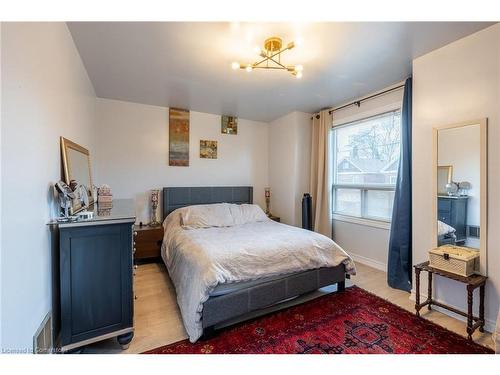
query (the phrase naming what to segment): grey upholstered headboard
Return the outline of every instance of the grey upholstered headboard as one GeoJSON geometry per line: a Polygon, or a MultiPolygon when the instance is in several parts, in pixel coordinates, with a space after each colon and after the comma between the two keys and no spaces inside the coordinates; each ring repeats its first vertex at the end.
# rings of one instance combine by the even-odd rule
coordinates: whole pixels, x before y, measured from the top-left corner
{"type": "Polygon", "coordinates": [[[239,204],[248,203],[253,203],[253,187],[249,186],[242,187],[167,187],[163,188],[163,218],[164,218],[175,209],[191,205],[219,203],[235,203],[239,204]]]}

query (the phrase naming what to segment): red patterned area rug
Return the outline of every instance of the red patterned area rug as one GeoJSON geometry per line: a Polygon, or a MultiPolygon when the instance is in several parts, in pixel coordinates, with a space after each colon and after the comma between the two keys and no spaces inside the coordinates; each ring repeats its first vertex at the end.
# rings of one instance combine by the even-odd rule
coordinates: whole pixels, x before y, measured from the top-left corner
{"type": "Polygon", "coordinates": [[[468,340],[463,337],[409,312],[366,291],[354,286],[339,293],[335,293],[320,297],[311,301],[218,331],[215,337],[207,340],[200,340],[193,344],[186,340],[146,352],[146,354],[257,354],[261,353],[274,354],[300,354],[304,353],[333,354],[372,354],[399,353],[403,354],[472,353],[493,353],[493,351],[468,340]]]}

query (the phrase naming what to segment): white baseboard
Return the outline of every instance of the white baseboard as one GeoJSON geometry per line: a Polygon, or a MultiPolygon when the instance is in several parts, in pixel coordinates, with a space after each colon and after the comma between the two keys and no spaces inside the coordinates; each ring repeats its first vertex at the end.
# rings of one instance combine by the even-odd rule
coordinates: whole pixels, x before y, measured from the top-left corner
{"type": "MultiPolygon", "coordinates": [[[[461,321],[466,322],[466,317],[463,316],[438,306],[432,305],[432,309],[461,321]]],[[[495,331],[496,321],[494,321],[485,317],[485,331],[489,332],[491,333],[495,331]]],[[[462,311],[463,308],[448,303],[439,299],[433,299],[438,302],[449,305],[449,306],[462,311]]],[[[427,294],[420,293],[420,302],[427,300],[427,294]]],[[[415,291],[412,289],[410,296],[410,300],[414,301],[416,300],[415,296],[415,291]]],[[[428,307],[424,307],[425,310],[428,307]]]]}
{"type": "Polygon", "coordinates": [[[387,264],[356,254],[349,252],[350,257],[351,256],[355,263],[360,263],[385,272],[387,272],[387,264]]]}

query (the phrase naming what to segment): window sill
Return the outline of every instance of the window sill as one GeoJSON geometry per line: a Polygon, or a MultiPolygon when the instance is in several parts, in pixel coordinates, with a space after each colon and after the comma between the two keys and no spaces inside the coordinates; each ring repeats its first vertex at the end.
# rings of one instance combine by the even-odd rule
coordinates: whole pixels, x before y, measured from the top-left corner
{"type": "Polygon", "coordinates": [[[386,230],[390,230],[391,225],[390,221],[377,220],[357,217],[338,214],[334,213],[332,216],[333,220],[362,225],[377,228],[386,230]]]}

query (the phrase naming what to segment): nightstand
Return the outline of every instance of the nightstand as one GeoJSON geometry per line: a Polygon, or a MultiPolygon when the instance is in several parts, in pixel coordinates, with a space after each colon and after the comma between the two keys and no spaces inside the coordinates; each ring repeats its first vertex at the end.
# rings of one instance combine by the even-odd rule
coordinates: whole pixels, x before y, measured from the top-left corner
{"type": "Polygon", "coordinates": [[[269,216],[268,217],[272,220],[278,222],[280,222],[280,217],[275,216],[271,215],[269,216]]]}
{"type": "Polygon", "coordinates": [[[151,227],[146,225],[140,226],[135,224],[134,229],[134,246],[135,250],[134,255],[134,261],[144,262],[145,261],[154,261],[161,257],[161,247],[163,239],[164,231],[162,226],[151,227]]]}

